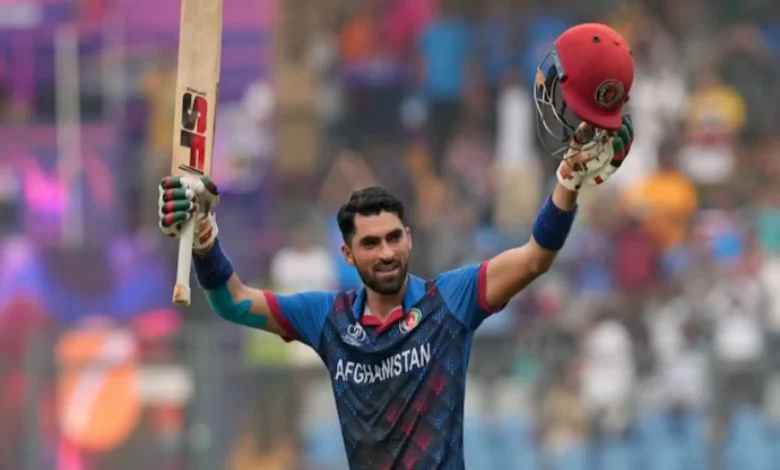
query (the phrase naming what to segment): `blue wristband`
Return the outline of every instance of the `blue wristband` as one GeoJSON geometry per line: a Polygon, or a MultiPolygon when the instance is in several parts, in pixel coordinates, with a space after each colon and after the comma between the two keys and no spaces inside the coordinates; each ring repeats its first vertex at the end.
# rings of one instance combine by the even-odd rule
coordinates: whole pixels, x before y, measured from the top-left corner
{"type": "Polygon", "coordinates": [[[232,265],[222,249],[219,239],[217,239],[209,252],[201,255],[193,254],[193,261],[198,281],[201,287],[207,290],[212,290],[225,285],[234,272],[232,265]]]}
{"type": "Polygon", "coordinates": [[[555,206],[550,195],[542,207],[537,216],[532,231],[532,235],[536,242],[542,247],[551,251],[558,251],[563,247],[577,213],[577,207],[570,211],[564,211],[555,206]]]}

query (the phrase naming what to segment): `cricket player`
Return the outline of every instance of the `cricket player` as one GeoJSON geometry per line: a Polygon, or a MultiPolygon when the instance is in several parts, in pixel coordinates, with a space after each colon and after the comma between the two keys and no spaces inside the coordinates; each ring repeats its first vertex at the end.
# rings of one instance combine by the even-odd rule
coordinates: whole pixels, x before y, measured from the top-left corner
{"type": "Polygon", "coordinates": [[[210,179],[165,178],[160,185],[159,213],[162,232],[176,238],[182,222],[197,216],[193,255],[197,278],[214,312],[229,322],[274,333],[288,341],[299,340],[315,350],[329,371],[348,460],[352,470],[413,469],[464,469],[463,430],[466,375],[473,335],[482,322],[548,269],[565,242],[577,212],[577,195],[583,183],[601,184],[618,168],[630,148],[633,134],[630,121],[622,112],[633,81],[633,60],[626,42],[613,30],[602,24],[582,24],[563,33],[539,69],[535,91],[539,134],[548,150],[561,159],[557,186],[538,212],[530,241],[478,264],[442,273],[432,279],[421,279],[407,271],[413,241],[402,202],[382,188],[374,187],[355,192],[337,213],[338,223],[343,235],[342,255],[359,273],[364,287],[350,292],[303,292],[291,295],[279,295],[247,286],[241,281],[223,247],[213,211],[218,201],[218,189],[210,179]]]}

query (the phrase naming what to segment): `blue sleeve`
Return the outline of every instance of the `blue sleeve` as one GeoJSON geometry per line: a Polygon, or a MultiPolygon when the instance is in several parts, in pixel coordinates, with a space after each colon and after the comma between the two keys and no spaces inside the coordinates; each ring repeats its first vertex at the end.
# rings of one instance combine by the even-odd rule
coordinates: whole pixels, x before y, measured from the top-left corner
{"type": "Polygon", "coordinates": [[[320,341],[320,337],[325,321],[335,302],[336,294],[331,292],[317,291],[311,291],[289,295],[276,295],[266,291],[266,299],[270,310],[275,320],[285,332],[283,338],[287,341],[298,340],[318,350],[320,341]]]}
{"type": "Polygon", "coordinates": [[[468,266],[442,273],[435,280],[436,286],[453,314],[472,331],[476,330],[483,321],[490,315],[504,308],[491,308],[487,302],[485,289],[486,283],[486,274],[487,262],[482,263],[468,266]]]}

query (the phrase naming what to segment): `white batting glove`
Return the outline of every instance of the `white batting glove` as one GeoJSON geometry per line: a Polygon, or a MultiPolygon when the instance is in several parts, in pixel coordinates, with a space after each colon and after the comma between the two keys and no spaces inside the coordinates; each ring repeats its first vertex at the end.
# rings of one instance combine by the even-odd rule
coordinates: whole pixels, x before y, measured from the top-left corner
{"type": "Polygon", "coordinates": [[[633,139],[633,128],[629,116],[623,116],[623,124],[618,131],[607,133],[602,131],[603,135],[594,140],[582,136],[592,135],[594,131],[589,124],[583,123],[578,127],[575,137],[571,141],[567,152],[557,171],[557,178],[561,185],[573,191],[578,191],[586,181],[589,185],[600,185],[618,170],[630,150],[633,139]],[[583,145],[579,142],[588,142],[583,145]]]}
{"type": "Polygon", "coordinates": [[[158,188],[159,192],[158,205],[159,226],[163,233],[172,238],[176,238],[180,235],[183,224],[195,216],[195,235],[193,241],[193,249],[198,250],[206,249],[213,244],[218,234],[218,228],[215,216],[210,210],[218,204],[219,194],[217,187],[208,177],[177,177],[171,176],[163,179],[158,188]]]}

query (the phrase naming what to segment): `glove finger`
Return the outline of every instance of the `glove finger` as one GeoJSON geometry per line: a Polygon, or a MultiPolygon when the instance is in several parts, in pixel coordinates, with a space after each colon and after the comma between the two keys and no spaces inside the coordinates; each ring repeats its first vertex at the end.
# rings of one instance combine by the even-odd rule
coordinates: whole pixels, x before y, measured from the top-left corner
{"type": "Polygon", "coordinates": [[[601,181],[596,184],[600,184],[607,180],[613,174],[617,171],[617,168],[613,166],[607,166],[599,177],[601,181]]]}
{"type": "Polygon", "coordinates": [[[625,142],[622,137],[618,134],[612,143],[613,147],[613,151],[614,155],[611,161],[611,166],[618,168],[622,163],[626,155],[626,149],[625,142]]]}
{"type": "Polygon", "coordinates": [[[162,228],[172,227],[185,222],[191,218],[192,214],[190,212],[182,211],[163,214],[160,219],[160,224],[162,228]]]}
{"type": "Polygon", "coordinates": [[[593,165],[591,162],[598,159],[599,155],[599,151],[598,146],[594,145],[587,148],[579,148],[577,149],[571,148],[563,160],[563,163],[567,166],[570,171],[586,173],[589,166],[593,165]]]}
{"type": "Polygon", "coordinates": [[[213,207],[217,205],[219,198],[218,194],[219,192],[215,184],[207,176],[186,181],[185,184],[187,187],[191,188],[204,211],[208,211],[213,207]]]}
{"type": "Polygon", "coordinates": [[[633,143],[634,137],[634,131],[632,119],[628,114],[623,117],[624,128],[625,127],[628,134],[628,140],[624,141],[625,151],[624,158],[630,153],[631,147],[633,143]]]}
{"type": "Polygon", "coordinates": [[[611,163],[615,168],[619,168],[622,164],[623,161],[628,154],[632,140],[632,132],[627,125],[623,125],[617,132],[613,142],[613,146],[614,156],[611,163]]]}
{"type": "Polygon", "coordinates": [[[206,199],[213,197],[210,191],[207,189],[206,184],[201,178],[196,179],[185,182],[185,185],[193,191],[197,196],[197,197],[206,199]]]}
{"type": "Polygon", "coordinates": [[[160,187],[164,190],[181,188],[185,187],[182,177],[176,176],[168,176],[163,178],[160,183],[160,187]]]}
{"type": "Polygon", "coordinates": [[[210,177],[202,177],[201,180],[206,190],[212,194],[213,196],[217,196],[219,195],[219,191],[216,185],[211,179],[210,177]]]}
{"type": "Polygon", "coordinates": [[[162,202],[167,202],[177,200],[195,200],[195,195],[193,191],[189,189],[181,188],[174,189],[168,189],[166,190],[160,189],[162,202]]]}
{"type": "Polygon", "coordinates": [[[633,139],[634,134],[633,123],[631,117],[628,115],[624,115],[622,119],[622,126],[620,127],[625,127],[629,134],[630,139],[633,139]]]}
{"type": "Polygon", "coordinates": [[[611,165],[608,165],[603,169],[597,175],[592,177],[588,179],[588,184],[594,186],[599,185],[603,183],[613,174],[617,171],[617,168],[611,165]]]}
{"type": "Polygon", "coordinates": [[[586,174],[595,171],[604,166],[605,166],[612,156],[612,153],[608,152],[607,150],[612,143],[610,139],[606,141],[598,143],[590,152],[589,160],[584,161],[581,165],[581,171],[586,174]]]}
{"type": "Polygon", "coordinates": [[[171,200],[161,205],[160,209],[162,214],[166,214],[178,212],[193,212],[197,209],[197,205],[195,202],[188,200],[171,200]]]}
{"type": "Polygon", "coordinates": [[[615,140],[620,140],[623,145],[624,146],[628,144],[630,142],[631,138],[631,134],[627,126],[621,126],[621,128],[617,131],[615,140]]]}

